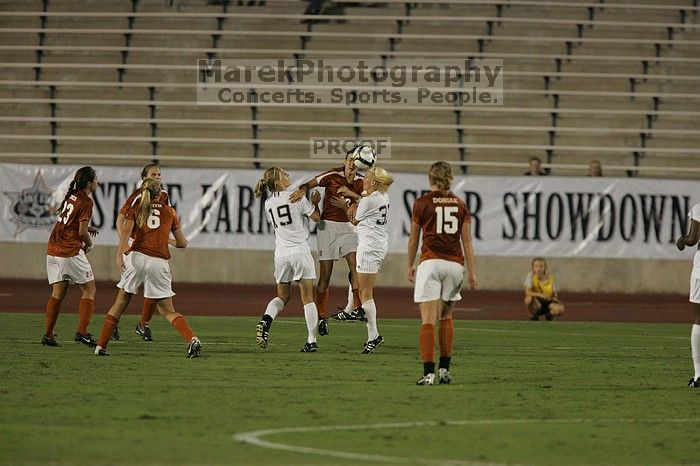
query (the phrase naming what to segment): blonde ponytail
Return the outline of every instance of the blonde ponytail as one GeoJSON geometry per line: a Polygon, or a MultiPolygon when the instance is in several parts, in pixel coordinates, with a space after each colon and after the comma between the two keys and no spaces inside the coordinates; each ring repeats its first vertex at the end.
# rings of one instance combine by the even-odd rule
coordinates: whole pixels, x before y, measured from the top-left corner
{"type": "Polygon", "coordinates": [[[153,179],[146,179],[143,183],[141,189],[141,202],[137,210],[136,220],[135,222],[137,227],[140,228],[145,224],[152,211],[152,200],[157,194],[160,189],[160,182],[153,179]]]}
{"type": "Polygon", "coordinates": [[[374,175],[374,179],[377,186],[377,190],[384,195],[389,189],[394,180],[392,176],[383,167],[374,166],[368,170],[368,173],[372,173],[374,175]]]}
{"type": "Polygon", "coordinates": [[[435,162],[430,168],[429,173],[430,183],[442,191],[448,191],[450,190],[453,177],[451,166],[446,162],[441,161],[439,162],[435,162]]]}
{"type": "Polygon", "coordinates": [[[279,191],[278,183],[281,177],[283,172],[280,168],[275,166],[267,169],[264,173],[262,178],[256,183],[255,190],[255,194],[256,198],[260,198],[264,194],[264,190],[266,189],[271,192],[275,192],[279,191]]]}

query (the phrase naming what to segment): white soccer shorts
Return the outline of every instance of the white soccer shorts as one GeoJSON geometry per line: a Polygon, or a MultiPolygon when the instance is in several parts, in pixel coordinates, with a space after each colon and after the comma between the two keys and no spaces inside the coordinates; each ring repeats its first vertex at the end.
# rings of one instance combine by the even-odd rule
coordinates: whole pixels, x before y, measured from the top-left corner
{"type": "Polygon", "coordinates": [[[441,299],[446,302],[457,301],[463,299],[460,293],[464,277],[464,267],[459,263],[442,259],[430,259],[421,262],[417,268],[415,280],[414,297],[414,302],[418,303],[423,302],[427,302],[441,299]]]}
{"type": "Polygon", "coordinates": [[[690,285],[689,302],[696,303],[700,304],[700,275],[691,274],[690,281],[690,285]]]}
{"type": "Polygon", "coordinates": [[[172,279],[168,260],[153,257],[137,252],[130,252],[131,260],[125,263],[126,267],[118,284],[117,287],[131,294],[137,294],[140,287],[144,285],[144,297],[152,299],[161,299],[174,296],[175,294],[172,290],[172,279]]]}
{"type": "Polygon", "coordinates": [[[313,258],[310,252],[279,256],[275,256],[274,262],[275,266],[274,275],[276,283],[287,283],[304,279],[316,279],[316,272],[313,258]]]}
{"type": "Polygon", "coordinates": [[[337,260],[344,257],[348,254],[356,251],[358,244],[356,229],[350,222],[342,222],[324,221],[324,228],[317,230],[317,248],[319,256],[319,260],[337,260]]]}
{"type": "Polygon", "coordinates": [[[46,262],[47,273],[49,284],[52,284],[63,281],[67,281],[71,284],[83,284],[94,280],[93,272],[84,252],[80,249],[78,255],[68,258],[59,257],[47,255],[46,262]]]}
{"type": "Polygon", "coordinates": [[[372,249],[359,244],[356,253],[356,270],[358,273],[371,274],[377,274],[387,254],[386,250],[379,251],[375,249],[372,249]]]}

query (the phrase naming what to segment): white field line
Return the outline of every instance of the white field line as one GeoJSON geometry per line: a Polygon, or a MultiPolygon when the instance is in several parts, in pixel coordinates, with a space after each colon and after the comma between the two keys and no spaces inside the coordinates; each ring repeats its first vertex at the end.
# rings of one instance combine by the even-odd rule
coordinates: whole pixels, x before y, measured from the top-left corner
{"type": "Polygon", "coordinates": [[[301,433],[364,430],[377,429],[392,429],[446,426],[482,426],[523,424],[565,424],[588,423],[616,424],[649,423],[673,423],[677,424],[698,422],[696,418],[662,419],[658,418],[640,419],[603,419],[576,418],[572,419],[511,419],[489,420],[480,419],[472,420],[442,421],[422,421],[398,423],[387,423],[352,425],[289,427],[269,429],[238,433],[232,437],[236,441],[265,448],[278,450],[354,460],[393,463],[413,463],[451,465],[471,465],[475,466],[500,465],[500,463],[475,462],[455,460],[418,458],[414,457],[402,457],[357,453],[301,446],[263,440],[263,437],[289,433],[301,433]]]}
{"type": "MultiPolygon", "coordinates": [[[[559,335],[566,337],[572,336],[610,338],[622,337],[658,339],[689,340],[690,336],[672,336],[654,335],[632,334],[610,334],[588,333],[570,333],[566,332],[559,335]]],[[[556,335],[552,332],[528,330],[506,329],[474,328],[455,326],[455,330],[473,332],[484,332],[503,333],[522,334],[545,335],[551,336],[556,335]]],[[[418,319],[416,319],[414,325],[395,324],[395,323],[386,324],[379,321],[378,322],[382,328],[412,328],[419,329],[418,319]]],[[[304,320],[292,320],[288,318],[275,320],[275,324],[282,323],[296,325],[305,325],[304,320]]],[[[356,324],[356,322],[340,322],[339,325],[351,325],[356,324]]],[[[588,324],[592,322],[584,322],[588,324]]]]}

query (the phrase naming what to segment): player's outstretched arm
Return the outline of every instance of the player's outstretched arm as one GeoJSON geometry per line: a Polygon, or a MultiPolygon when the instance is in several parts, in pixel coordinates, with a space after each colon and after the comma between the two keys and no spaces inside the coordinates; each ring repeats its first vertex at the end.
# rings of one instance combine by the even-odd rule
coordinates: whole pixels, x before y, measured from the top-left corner
{"type": "Polygon", "coordinates": [[[315,177],[307,182],[300,185],[298,189],[291,194],[289,198],[290,202],[298,202],[301,198],[305,196],[309,189],[319,186],[317,181],[315,177]]]}

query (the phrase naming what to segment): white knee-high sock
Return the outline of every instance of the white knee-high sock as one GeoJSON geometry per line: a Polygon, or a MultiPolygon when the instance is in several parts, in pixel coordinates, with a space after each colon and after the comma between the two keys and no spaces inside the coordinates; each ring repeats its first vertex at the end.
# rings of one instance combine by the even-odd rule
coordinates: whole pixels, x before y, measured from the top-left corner
{"type": "Polygon", "coordinates": [[[693,324],[691,334],[691,351],[694,368],[694,377],[696,378],[700,377],[700,325],[693,324]]]}
{"type": "Polygon", "coordinates": [[[318,314],[316,305],[313,301],[311,303],[304,305],[304,312],[307,328],[308,333],[307,342],[310,343],[316,342],[316,331],[318,323],[318,314]]]}
{"type": "Polygon", "coordinates": [[[265,311],[265,315],[268,315],[274,320],[278,314],[282,311],[285,305],[282,299],[278,297],[276,297],[269,302],[265,311]]]}
{"type": "Polygon", "coordinates": [[[352,286],[353,285],[349,284],[348,289],[348,295],[346,307],[345,306],[344,312],[349,313],[353,310],[354,306],[354,297],[352,291],[352,286]]]}
{"type": "Polygon", "coordinates": [[[362,304],[367,319],[368,341],[376,339],[378,337],[377,320],[376,322],[377,312],[375,302],[372,298],[362,304]]]}

